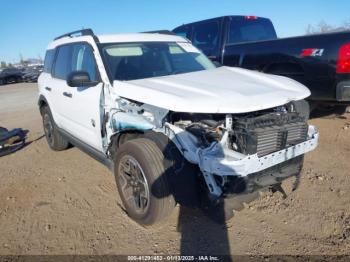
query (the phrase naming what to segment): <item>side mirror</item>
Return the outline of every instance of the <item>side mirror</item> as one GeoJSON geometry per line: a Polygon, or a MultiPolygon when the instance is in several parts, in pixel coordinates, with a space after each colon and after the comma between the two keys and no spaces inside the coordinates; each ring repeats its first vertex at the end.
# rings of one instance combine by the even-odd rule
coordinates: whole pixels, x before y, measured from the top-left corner
{"type": "Polygon", "coordinates": [[[89,87],[97,85],[99,83],[96,81],[91,81],[90,77],[88,72],[84,71],[72,71],[68,76],[67,81],[67,85],[71,87],[89,87]]]}

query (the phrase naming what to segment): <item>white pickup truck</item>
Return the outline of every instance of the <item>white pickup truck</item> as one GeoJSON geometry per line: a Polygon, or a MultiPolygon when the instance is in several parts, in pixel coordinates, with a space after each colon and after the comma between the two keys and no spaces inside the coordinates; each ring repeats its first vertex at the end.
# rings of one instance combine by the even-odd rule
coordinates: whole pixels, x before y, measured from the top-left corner
{"type": "Polygon", "coordinates": [[[244,202],[252,201],[261,189],[279,189],[283,180],[292,176],[300,177],[304,154],[316,148],[318,141],[318,133],[314,126],[307,124],[308,112],[307,104],[303,99],[310,95],[309,90],[298,82],[285,77],[265,74],[237,68],[217,67],[187,40],[178,36],[155,33],[146,33],[96,36],[90,28],[59,36],[48,46],[45,59],[44,71],[39,78],[39,104],[48,145],[54,150],[65,150],[71,143],[106,165],[114,172],[119,193],[125,208],[130,217],[142,225],[151,225],[169,215],[176,204],[206,207],[214,215],[223,213],[224,220],[233,216],[233,210],[242,210],[244,202]]]}

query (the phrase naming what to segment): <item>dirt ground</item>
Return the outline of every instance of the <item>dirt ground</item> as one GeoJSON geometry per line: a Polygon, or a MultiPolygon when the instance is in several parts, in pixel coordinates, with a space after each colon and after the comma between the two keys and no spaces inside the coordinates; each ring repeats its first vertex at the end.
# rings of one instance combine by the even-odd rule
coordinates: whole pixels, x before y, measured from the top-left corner
{"type": "Polygon", "coordinates": [[[216,224],[203,215],[200,211],[177,207],[169,219],[160,226],[153,228],[143,228],[129,219],[122,209],[112,174],[102,165],[75,148],[62,152],[54,152],[49,149],[43,134],[41,119],[37,107],[37,91],[36,84],[15,84],[0,87],[0,125],[9,128],[18,127],[29,130],[28,136],[30,144],[14,154],[0,158],[0,254],[128,254],[212,254],[259,255],[284,254],[297,255],[324,254],[331,255],[350,254],[350,113],[339,117],[311,119],[311,123],[317,126],[320,133],[320,141],[318,149],[306,156],[301,183],[297,191],[291,192],[292,180],[286,183],[287,199],[282,199],[281,194],[264,193],[262,197],[240,212],[224,226],[216,224]]]}

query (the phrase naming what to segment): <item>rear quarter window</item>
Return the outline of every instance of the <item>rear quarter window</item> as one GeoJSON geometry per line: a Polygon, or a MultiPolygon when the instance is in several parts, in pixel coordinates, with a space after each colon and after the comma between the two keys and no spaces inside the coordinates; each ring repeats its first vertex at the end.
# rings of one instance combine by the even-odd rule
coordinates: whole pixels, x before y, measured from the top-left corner
{"type": "Polygon", "coordinates": [[[52,50],[47,50],[45,55],[44,66],[43,71],[47,73],[51,73],[52,67],[53,62],[55,53],[55,49],[50,49],[52,50]]]}

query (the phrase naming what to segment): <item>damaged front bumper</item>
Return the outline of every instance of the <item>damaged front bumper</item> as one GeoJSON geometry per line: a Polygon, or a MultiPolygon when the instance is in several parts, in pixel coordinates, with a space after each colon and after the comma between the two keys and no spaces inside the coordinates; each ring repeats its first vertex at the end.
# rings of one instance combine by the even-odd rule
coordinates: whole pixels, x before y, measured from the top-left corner
{"type": "Polygon", "coordinates": [[[220,142],[213,143],[208,147],[203,149],[196,147],[194,138],[186,132],[179,128],[169,124],[168,128],[172,130],[165,133],[168,135],[181,151],[186,159],[190,162],[198,165],[205,178],[205,181],[211,194],[215,196],[219,196],[222,194],[222,190],[214,176],[226,177],[234,176],[245,177],[250,174],[257,173],[290,160],[313,150],[317,147],[319,134],[314,126],[310,125],[308,129],[308,137],[306,141],[288,147],[282,150],[260,157],[256,154],[250,155],[245,155],[235,151],[227,147],[228,139],[228,133],[224,134],[220,142]]]}
{"type": "Polygon", "coordinates": [[[252,155],[244,155],[227,148],[222,147],[222,145],[218,143],[211,148],[210,147],[199,151],[199,165],[202,171],[223,176],[246,176],[249,174],[258,172],[304,154],[313,150],[318,146],[318,134],[314,126],[309,126],[308,139],[304,142],[297,144],[276,152],[260,157],[256,154],[252,155]]]}

